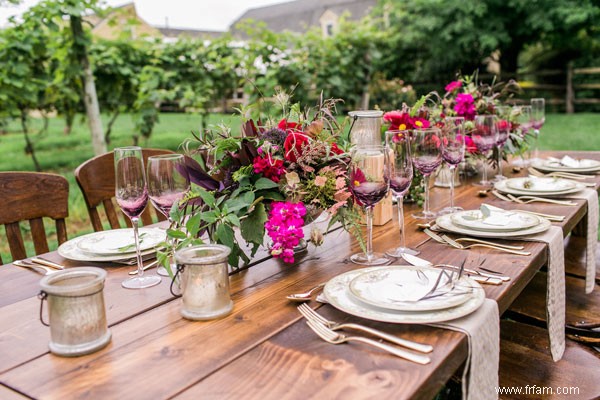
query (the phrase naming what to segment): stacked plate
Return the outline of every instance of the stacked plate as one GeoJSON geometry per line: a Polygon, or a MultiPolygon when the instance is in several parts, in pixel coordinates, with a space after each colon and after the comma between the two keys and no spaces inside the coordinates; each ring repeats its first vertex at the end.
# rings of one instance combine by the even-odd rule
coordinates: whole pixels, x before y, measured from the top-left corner
{"type": "Polygon", "coordinates": [[[511,210],[489,209],[485,215],[481,210],[467,210],[438,217],[436,223],[441,229],[452,232],[466,235],[491,238],[510,237],[524,236],[544,232],[552,225],[547,219],[529,213],[511,210]]]}
{"type": "Polygon", "coordinates": [[[537,169],[546,172],[560,172],[583,173],[593,173],[600,172],[600,161],[589,159],[575,159],[565,155],[562,159],[552,158],[537,160],[532,163],[532,166],[537,169]]]}
{"type": "MultiPolygon", "coordinates": [[[[133,229],[128,228],[97,232],[81,236],[63,243],[58,249],[58,253],[65,258],[78,261],[100,262],[121,261],[132,259],[136,256],[133,229]]],[[[142,256],[152,255],[155,252],[158,245],[165,240],[166,235],[164,230],[156,228],[139,228],[140,248],[142,256]]]]}
{"type": "Polygon", "coordinates": [[[558,197],[578,192],[584,189],[585,185],[581,183],[566,179],[546,177],[538,177],[530,176],[526,177],[513,178],[499,181],[494,184],[495,189],[501,192],[519,196],[524,195],[543,197],[558,197]]]}
{"type": "Polygon", "coordinates": [[[485,293],[478,283],[464,276],[457,280],[451,278],[451,272],[434,268],[410,266],[387,266],[366,268],[350,271],[334,278],[327,283],[324,289],[328,302],[338,309],[353,315],[378,321],[396,323],[435,323],[459,318],[476,310],[484,301],[485,293]]]}

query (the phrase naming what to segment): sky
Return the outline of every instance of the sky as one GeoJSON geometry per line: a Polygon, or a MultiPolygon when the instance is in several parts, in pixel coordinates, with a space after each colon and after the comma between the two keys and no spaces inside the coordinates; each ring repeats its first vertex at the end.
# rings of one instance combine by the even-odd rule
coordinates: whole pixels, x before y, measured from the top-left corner
{"type": "MultiPolygon", "coordinates": [[[[191,28],[201,30],[227,30],[230,24],[248,9],[272,4],[285,2],[291,0],[134,0],[138,15],[152,26],[166,26],[168,21],[168,27],[185,28],[191,28]]],[[[6,26],[9,16],[18,15],[40,0],[22,0],[20,7],[6,6],[0,6],[0,26],[6,26]]],[[[126,0],[103,0],[108,6],[117,6],[131,2],[126,0]]]]}

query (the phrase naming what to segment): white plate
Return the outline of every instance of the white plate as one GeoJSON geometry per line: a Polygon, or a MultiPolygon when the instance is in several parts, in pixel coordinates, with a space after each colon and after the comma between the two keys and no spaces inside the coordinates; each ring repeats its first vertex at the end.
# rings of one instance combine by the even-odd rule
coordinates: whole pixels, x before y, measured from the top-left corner
{"type": "Polygon", "coordinates": [[[349,284],[355,277],[363,273],[382,268],[380,267],[370,267],[353,270],[335,277],[326,284],[324,291],[326,297],[329,303],[340,310],[355,316],[382,322],[415,324],[421,324],[436,323],[451,320],[462,317],[471,313],[478,309],[485,299],[485,293],[479,284],[469,278],[464,278],[471,286],[473,290],[471,298],[465,302],[457,306],[440,310],[412,312],[384,309],[367,304],[359,301],[350,293],[349,284]]]}
{"type": "Polygon", "coordinates": [[[576,185],[573,181],[565,179],[545,177],[521,177],[515,178],[507,179],[505,183],[508,188],[530,193],[534,192],[551,193],[562,193],[573,189],[576,185]]]}
{"type": "MultiPolygon", "coordinates": [[[[70,240],[60,245],[57,251],[64,258],[76,261],[93,262],[108,262],[125,260],[133,258],[136,256],[135,251],[130,253],[124,253],[113,255],[98,255],[85,252],[78,247],[78,243],[88,235],[84,235],[70,240]]],[[[142,256],[153,254],[156,250],[154,248],[141,252],[142,256]]],[[[155,228],[140,228],[140,232],[146,229],[157,229],[155,228]]],[[[163,237],[166,235],[163,231],[163,237]]]]}
{"type": "Polygon", "coordinates": [[[540,170],[544,172],[561,172],[584,173],[589,173],[596,172],[600,171],[600,161],[588,159],[584,159],[578,160],[580,167],[569,167],[561,164],[560,162],[553,159],[547,159],[543,160],[537,160],[532,163],[533,167],[540,170]]]}
{"type": "MultiPolygon", "coordinates": [[[[82,236],[76,245],[80,250],[86,253],[95,255],[122,256],[124,254],[135,253],[135,246],[133,228],[126,228],[124,229],[118,229],[96,232],[82,236]]],[[[144,251],[152,249],[165,240],[165,231],[154,228],[139,228],[140,250],[144,251]]]]}
{"type": "Polygon", "coordinates": [[[578,192],[585,189],[585,185],[578,182],[574,182],[575,186],[571,189],[559,192],[539,192],[523,190],[513,189],[507,186],[506,180],[494,182],[494,188],[499,191],[504,193],[508,193],[519,196],[527,195],[531,196],[544,197],[559,197],[578,192]]]}
{"type": "Polygon", "coordinates": [[[452,221],[451,214],[441,216],[436,219],[436,224],[444,230],[465,235],[478,237],[489,238],[516,237],[525,236],[540,233],[548,230],[551,225],[551,222],[541,217],[533,216],[539,219],[539,224],[531,228],[507,232],[499,232],[479,231],[455,225],[452,221]]]}
{"type": "Polygon", "coordinates": [[[443,275],[438,287],[431,297],[427,296],[432,289],[443,270],[425,267],[405,266],[382,267],[372,271],[362,273],[354,278],[349,285],[350,292],[359,300],[368,304],[386,309],[405,311],[433,311],[458,306],[471,298],[473,290],[469,282],[461,278],[453,287],[448,287],[449,276],[443,275]]]}
{"type": "Polygon", "coordinates": [[[516,231],[533,228],[540,223],[540,219],[536,216],[531,214],[514,211],[507,211],[491,210],[490,217],[483,218],[481,210],[466,210],[450,214],[452,223],[456,226],[479,231],[496,232],[507,232],[516,231]]]}

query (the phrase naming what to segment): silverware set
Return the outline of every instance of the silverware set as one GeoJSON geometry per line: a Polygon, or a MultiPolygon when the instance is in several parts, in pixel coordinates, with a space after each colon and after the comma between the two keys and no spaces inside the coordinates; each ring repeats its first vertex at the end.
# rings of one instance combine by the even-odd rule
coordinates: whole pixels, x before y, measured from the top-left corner
{"type": "MultiPolygon", "coordinates": [[[[582,180],[591,179],[595,176],[577,174],[568,172],[558,172],[544,173],[530,166],[528,169],[529,174],[538,177],[543,177],[562,178],[576,180],[582,180]]],[[[596,185],[592,183],[592,185],[596,185]]]]}
{"type": "Polygon", "coordinates": [[[338,330],[351,329],[367,333],[373,336],[421,353],[429,353],[433,350],[432,346],[411,341],[397,337],[375,329],[361,325],[352,323],[337,323],[326,319],[317,313],[311,308],[304,303],[297,308],[306,320],[308,325],[320,338],[329,343],[334,344],[340,344],[354,341],[364,343],[388,352],[398,357],[420,364],[427,364],[431,362],[430,358],[423,354],[419,354],[362,336],[351,336],[336,332],[338,330]]]}
{"type": "Polygon", "coordinates": [[[521,196],[515,196],[511,194],[505,193],[501,193],[496,190],[492,190],[491,193],[495,196],[500,199],[508,202],[512,202],[520,204],[529,204],[534,202],[538,202],[547,203],[566,206],[576,206],[577,203],[567,200],[560,200],[541,197],[525,195],[521,196]]]}
{"type": "Polygon", "coordinates": [[[64,269],[64,266],[42,258],[38,257],[32,257],[31,259],[17,260],[13,260],[12,264],[19,267],[33,269],[38,271],[45,275],[49,275],[64,269]]]}
{"type": "Polygon", "coordinates": [[[489,248],[517,255],[528,256],[532,254],[527,251],[523,251],[524,247],[522,246],[510,246],[472,238],[461,238],[454,240],[446,235],[439,235],[428,229],[424,229],[423,232],[440,244],[444,244],[458,249],[465,250],[475,247],[480,247],[489,248]],[[466,245],[459,243],[461,241],[465,241],[472,242],[472,244],[466,245]]]}

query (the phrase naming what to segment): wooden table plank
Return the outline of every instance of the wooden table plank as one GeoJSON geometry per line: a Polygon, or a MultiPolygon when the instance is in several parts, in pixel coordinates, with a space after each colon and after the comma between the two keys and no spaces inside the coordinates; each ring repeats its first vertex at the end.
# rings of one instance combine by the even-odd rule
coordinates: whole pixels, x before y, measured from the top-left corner
{"type": "Polygon", "coordinates": [[[0,399],[5,400],[22,400],[29,399],[29,397],[27,397],[1,384],[0,385],[0,399]]]}

